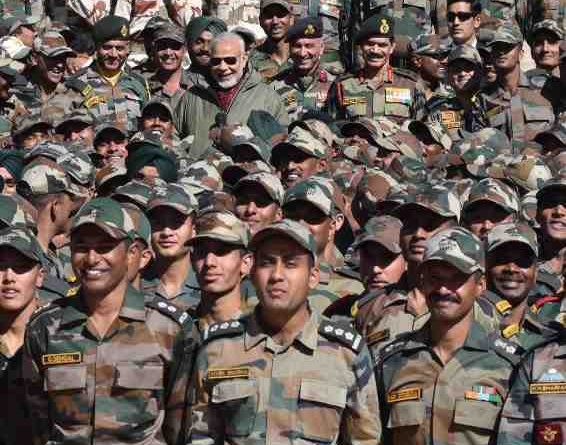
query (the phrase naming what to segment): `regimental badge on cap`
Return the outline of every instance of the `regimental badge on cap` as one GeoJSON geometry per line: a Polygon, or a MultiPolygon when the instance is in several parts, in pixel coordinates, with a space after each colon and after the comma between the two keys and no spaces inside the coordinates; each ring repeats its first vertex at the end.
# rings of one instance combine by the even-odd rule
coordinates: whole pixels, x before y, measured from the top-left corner
{"type": "Polygon", "coordinates": [[[125,38],[128,36],[128,29],[126,25],[123,25],[120,30],[120,35],[125,38]]]}
{"type": "Polygon", "coordinates": [[[385,18],[381,18],[380,21],[379,30],[381,34],[386,34],[389,32],[390,28],[389,24],[385,18]]]}
{"type": "Polygon", "coordinates": [[[306,36],[310,36],[315,34],[317,32],[312,24],[309,24],[306,28],[304,32],[305,37],[306,36]]]}

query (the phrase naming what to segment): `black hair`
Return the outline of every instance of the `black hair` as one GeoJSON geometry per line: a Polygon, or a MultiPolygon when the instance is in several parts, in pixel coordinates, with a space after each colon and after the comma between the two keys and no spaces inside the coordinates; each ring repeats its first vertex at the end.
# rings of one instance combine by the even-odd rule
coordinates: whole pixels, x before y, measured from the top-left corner
{"type": "Polygon", "coordinates": [[[480,14],[482,10],[482,6],[480,2],[476,0],[448,0],[447,2],[447,6],[449,6],[454,3],[457,3],[462,2],[470,4],[470,9],[472,13],[476,16],[480,14]]]}

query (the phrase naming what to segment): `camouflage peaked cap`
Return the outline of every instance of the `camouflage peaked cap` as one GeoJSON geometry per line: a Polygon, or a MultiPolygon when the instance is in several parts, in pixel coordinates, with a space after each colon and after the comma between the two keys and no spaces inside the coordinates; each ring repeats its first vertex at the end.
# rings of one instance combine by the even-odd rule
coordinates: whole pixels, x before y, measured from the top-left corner
{"type": "Polygon", "coordinates": [[[498,224],[488,233],[486,251],[490,252],[502,245],[511,242],[516,242],[526,244],[537,257],[538,255],[538,241],[536,233],[526,222],[518,221],[520,222],[511,222],[498,224]]]}
{"type": "Polygon", "coordinates": [[[269,163],[271,155],[271,147],[265,142],[259,138],[255,137],[251,139],[237,144],[232,144],[233,154],[236,155],[239,148],[247,146],[251,148],[261,159],[267,163],[269,163]]]}
{"type": "Polygon", "coordinates": [[[42,158],[36,160],[25,166],[21,180],[18,184],[18,192],[25,197],[30,196],[38,196],[42,195],[66,192],[72,195],[81,197],[85,194],[72,182],[63,168],[51,160],[42,158]]]}
{"type": "Polygon", "coordinates": [[[84,205],[73,219],[71,229],[71,233],[83,226],[90,224],[95,225],[106,233],[112,238],[121,240],[126,238],[135,239],[135,226],[131,218],[121,204],[109,198],[95,198],[84,205]]]}
{"type": "Polygon", "coordinates": [[[298,222],[288,219],[284,219],[274,223],[262,229],[255,234],[250,241],[249,246],[251,251],[256,251],[259,245],[261,245],[263,241],[272,237],[276,237],[278,238],[282,236],[290,238],[306,250],[312,255],[314,261],[316,262],[317,258],[316,251],[316,242],[310,230],[305,226],[298,222]]]}
{"type": "Polygon", "coordinates": [[[454,218],[459,220],[461,211],[461,205],[459,200],[455,193],[444,186],[436,185],[435,186],[425,185],[417,189],[415,193],[406,195],[404,203],[395,209],[393,214],[403,220],[400,215],[407,209],[411,207],[418,207],[425,208],[447,218],[454,218]]]}
{"type": "Polygon", "coordinates": [[[552,189],[561,189],[566,191],[566,173],[561,173],[545,181],[541,187],[538,190],[536,197],[538,201],[544,200],[545,195],[552,189]]]}
{"type": "Polygon", "coordinates": [[[336,206],[333,198],[334,190],[330,181],[324,178],[313,176],[295,185],[286,191],[284,199],[284,207],[295,201],[305,201],[313,205],[320,210],[327,216],[331,216],[335,214],[336,210],[336,206]]]}
{"type": "Polygon", "coordinates": [[[69,46],[68,48],[65,38],[60,33],[53,31],[47,31],[35,38],[33,44],[33,49],[38,53],[46,57],[58,57],[64,54],[72,57],[75,53],[69,46]]]}
{"type": "Polygon", "coordinates": [[[66,145],[50,141],[44,141],[34,146],[31,150],[30,150],[25,153],[24,158],[25,163],[29,163],[39,157],[44,157],[52,160],[57,162],[59,158],[68,154],[69,150],[66,145]]]}
{"type": "Polygon", "coordinates": [[[10,227],[0,230],[0,248],[5,247],[14,248],[23,255],[35,262],[41,264],[43,264],[44,253],[35,236],[29,229],[14,227],[10,227]]]}
{"type": "Polygon", "coordinates": [[[505,23],[497,28],[493,37],[489,43],[489,46],[493,46],[497,43],[505,43],[509,44],[516,45],[522,44],[523,40],[523,36],[518,26],[514,24],[510,23],[505,23]]]}
{"type": "Polygon", "coordinates": [[[185,172],[179,182],[183,184],[191,187],[191,190],[194,189],[193,194],[197,194],[206,190],[212,191],[217,190],[221,190],[223,187],[222,176],[215,166],[206,161],[198,161],[191,164],[185,172]]]}
{"type": "Polygon", "coordinates": [[[426,245],[426,249],[423,260],[420,266],[421,267],[427,262],[435,260],[449,263],[465,274],[470,275],[479,270],[485,273],[485,255],[483,246],[481,242],[477,237],[467,230],[461,227],[454,227],[440,231],[427,240],[426,245]]]}
{"type": "Polygon", "coordinates": [[[483,61],[477,49],[470,45],[465,44],[454,47],[450,53],[448,57],[448,65],[456,60],[465,60],[470,62],[478,66],[483,66],[483,61]]]}
{"type": "Polygon", "coordinates": [[[355,249],[359,248],[362,244],[370,242],[378,243],[394,254],[398,254],[401,253],[400,239],[400,233],[402,226],[400,219],[387,215],[382,216],[372,217],[365,225],[362,232],[357,236],[352,246],[355,249]]]}
{"type": "Polygon", "coordinates": [[[128,214],[133,222],[134,228],[134,238],[140,239],[145,243],[146,247],[152,250],[151,237],[151,225],[149,220],[145,214],[143,210],[136,205],[132,203],[121,203],[121,205],[128,214]]]}
{"type": "Polygon", "coordinates": [[[470,189],[468,198],[463,207],[463,213],[471,205],[480,201],[489,201],[499,205],[509,213],[516,214],[519,210],[519,199],[515,191],[505,183],[496,179],[486,178],[481,180],[470,189]]]}
{"type": "Polygon", "coordinates": [[[226,211],[208,211],[198,214],[195,220],[195,229],[196,235],[190,239],[190,244],[194,244],[196,240],[207,238],[217,240],[229,244],[240,246],[247,247],[250,239],[250,233],[245,223],[238,218],[233,213],[226,211]]]}
{"type": "Polygon", "coordinates": [[[256,173],[252,173],[239,180],[234,187],[233,192],[236,195],[240,193],[242,187],[248,184],[257,184],[263,188],[268,194],[279,206],[283,205],[285,192],[280,180],[278,177],[270,173],[264,172],[258,172],[256,173]]]}
{"type": "Polygon", "coordinates": [[[321,120],[313,118],[309,118],[307,119],[295,121],[289,125],[289,131],[291,131],[294,127],[298,126],[310,132],[316,139],[321,141],[329,147],[332,147],[336,142],[337,144],[339,138],[329,126],[329,125],[321,120]]]}
{"type": "Polygon", "coordinates": [[[85,187],[90,187],[95,183],[96,170],[89,156],[83,152],[72,152],[70,151],[58,159],[58,162],[75,182],[85,187]]]}
{"type": "MultiPolygon", "coordinates": [[[[542,159],[537,156],[522,156],[513,159],[507,163],[503,170],[504,178],[510,179],[513,183],[529,191],[540,189],[545,183],[553,177],[552,172],[542,159]]],[[[489,169],[490,175],[498,177],[496,169],[489,169]]]]}
{"type": "Polygon", "coordinates": [[[37,221],[38,213],[34,206],[20,196],[16,195],[0,195],[0,225],[19,228],[26,228],[36,232],[37,230],[37,221]]]}
{"type": "Polygon", "coordinates": [[[158,207],[169,207],[174,209],[187,216],[197,210],[198,206],[196,198],[191,194],[185,188],[178,184],[167,184],[155,187],[152,195],[147,205],[147,210],[148,212],[158,207]]]}
{"type": "Polygon", "coordinates": [[[133,202],[141,208],[145,210],[153,192],[152,187],[143,181],[133,180],[122,186],[117,187],[111,197],[120,202],[124,201],[129,202],[133,202]]]}
{"type": "Polygon", "coordinates": [[[417,120],[409,122],[408,129],[410,132],[418,138],[419,134],[425,133],[429,135],[434,141],[442,146],[447,151],[451,149],[453,142],[445,128],[440,122],[436,121],[425,122],[417,120]]]}
{"type": "Polygon", "coordinates": [[[555,20],[550,19],[546,19],[538,22],[532,27],[531,35],[530,36],[533,41],[536,34],[541,31],[548,31],[552,33],[556,36],[558,40],[564,39],[564,31],[561,27],[555,20]]]}
{"type": "Polygon", "coordinates": [[[95,182],[95,186],[98,192],[107,184],[114,180],[118,181],[120,183],[125,184],[127,181],[127,170],[124,166],[115,164],[108,164],[103,167],[96,172],[95,182]]]}
{"type": "Polygon", "coordinates": [[[451,49],[452,41],[449,36],[441,36],[437,34],[420,34],[409,44],[413,54],[427,56],[435,56],[448,55],[451,49]]]}
{"type": "Polygon", "coordinates": [[[327,156],[328,148],[322,141],[317,139],[308,131],[300,127],[295,127],[290,133],[287,140],[278,144],[273,148],[271,158],[272,163],[274,166],[281,155],[289,150],[297,149],[310,156],[317,158],[324,158],[327,156]]]}

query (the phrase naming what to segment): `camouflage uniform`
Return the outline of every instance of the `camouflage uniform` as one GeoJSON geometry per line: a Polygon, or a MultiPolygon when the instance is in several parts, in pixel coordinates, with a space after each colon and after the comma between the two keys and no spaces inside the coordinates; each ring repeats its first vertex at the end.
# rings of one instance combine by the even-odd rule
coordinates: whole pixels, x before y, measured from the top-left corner
{"type": "Polygon", "coordinates": [[[497,443],[502,445],[511,443],[515,445],[540,444],[554,445],[563,444],[566,438],[566,390],[564,386],[566,370],[564,358],[566,354],[563,327],[562,332],[544,344],[531,351],[527,357],[519,364],[516,374],[511,384],[508,397],[503,409],[499,426],[497,443]]]}
{"type": "Polygon", "coordinates": [[[280,73],[292,67],[292,61],[289,59],[281,65],[275,60],[271,56],[274,51],[273,45],[268,39],[264,43],[253,51],[250,56],[250,63],[261,75],[267,82],[271,80],[280,73]]]}
{"type": "MultiPolygon", "coordinates": [[[[29,407],[34,421],[34,441],[43,444],[47,440],[59,443],[91,443],[95,439],[104,443],[177,443],[184,414],[186,377],[177,371],[190,372],[189,364],[194,346],[192,325],[187,314],[168,301],[157,297],[149,299],[131,287],[127,288],[118,316],[103,339],[89,321],[88,310],[81,290],[75,297],[58,300],[38,311],[29,322],[24,348],[23,368],[29,407]]],[[[85,224],[95,224],[115,239],[123,240],[135,237],[133,222],[127,212],[117,203],[107,198],[99,198],[84,206],[73,221],[72,232],[85,224]]]]}
{"type": "MultiPolygon", "coordinates": [[[[376,368],[376,380],[379,388],[380,406],[384,428],[383,443],[394,444],[418,443],[423,444],[487,444],[491,442],[495,427],[508,390],[508,382],[517,358],[506,351],[507,344],[503,339],[494,340],[489,337],[489,332],[476,321],[472,321],[463,345],[444,364],[432,349],[431,326],[438,320],[432,319],[419,330],[402,336],[382,350],[376,368]]],[[[469,232],[460,228],[442,230],[429,239],[423,261],[445,261],[468,275],[484,270],[484,254],[480,241],[469,232]]]]}

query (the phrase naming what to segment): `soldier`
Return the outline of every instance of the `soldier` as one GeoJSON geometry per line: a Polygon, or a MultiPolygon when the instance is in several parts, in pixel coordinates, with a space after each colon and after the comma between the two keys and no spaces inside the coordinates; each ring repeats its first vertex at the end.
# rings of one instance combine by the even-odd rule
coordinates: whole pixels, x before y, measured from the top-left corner
{"type": "Polygon", "coordinates": [[[147,85],[142,76],[129,72],[125,65],[129,52],[129,34],[128,21],[118,16],[108,16],[95,23],[93,30],[93,36],[96,47],[95,62],[89,67],[79,72],[67,81],[66,85],[77,92],[76,104],[77,108],[87,108],[99,121],[116,121],[132,132],[137,129],[137,121],[144,103],[149,98],[147,85]]]}
{"type": "Polygon", "coordinates": [[[291,8],[287,0],[262,0],[259,21],[261,26],[266,33],[267,37],[264,43],[253,51],[250,57],[250,62],[265,80],[270,80],[279,73],[290,66],[289,55],[290,57],[289,43],[286,37],[289,29],[292,26],[294,17],[291,11],[291,8]]]}
{"type": "Polygon", "coordinates": [[[376,389],[368,351],[360,337],[348,324],[331,321],[310,310],[307,298],[309,290],[316,288],[318,277],[315,242],[308,230],[296,222],[283,220],[257,232],[250,245],[254,253],[252,278],[260,296],[260,303],[253,313],[239,320],[212,325],[203,334],[203,345],[195,362],[192,389],[194,403],[192,407],[194,421],[189,442],[242,443],[257,440],[286,444],[296,441],[334,443],[338,438],[346,444],[368,444],[377,442],[381,431],[377,412],[376,389]]]}
{"type": "Polygon", "coordinates": [[[456,45],[462,45],[466,44],[475,48],[478,42],[477,37],[481,22],[480,14],[482,10],[482,6],[480,2],[476,0],[447,0],[447,16],[448,30],[451,38],[456,45]]]}
{"type": "Polygon", "coordinates": [[[234,187],[232,192],[236,199],[235,208],[236,215],[246,224],[252,235],[253,235],[266,226],[278,221],[282,218],[282,207],[285,193],[281,182],[278,177],[270,173],[264,172],[248,174],[238,181],[234,187]]]}
{"type": "Polygon", "coordinates": [[[416,88],[416,78],[410,72],[390,67],[390,59],[395,47],[394,21],[389,17],[380,15],[369,18],[362,25],[356,36],[356,41],[360,46],[363,59],[365,63],[364,68],[357,73],[338,78],[333,84],[329,92],[327,104],[328,110],[335,119],[349,119],[359,116],[373,117],[385,116],[399,123],[409,118],[415,118],[418,112],[424,103],[424,97],[416,88]]]}
{"type": "Polygon", "coordinates": [[[447,94],[445,85],[446,77],[447,60],[451,47],[451,42],[448,38],[440,36],[436,34],[421,34],[411,43],[410,52],[412,63],[419,75],[417,83],[417,87],[423,92],[424,97],[427,101],[431,98],[433,94],[447,94]]]}
{"type": "Polygon", "coordinates": [[[307,112],[321,110],[325,105],[329,88],[334,80],[334,76],[320,67],[320,59],[324,50],[324,44],[322,38],[322,18],[304,18],[296,21],[294,25],[289,29],[287,37],[290,47],[290,56],[293,62],[292,66],[275,76],[272,84],[276,92],[282,97],[291,121],[299,120],[307,112]]]}
{"type": "Polygon", "coordinates": [[[0,394],[6,399],[14,402],[4,404],[0,410],[0,444],[32,443],[31,431],[32,420],[25,406],[25,393],[22,376],[22,350],[25,328],[32,314],[42,304],[37,291],[42,284],[45,272],[43,265],[43,252],[32,232],[27,229],[10,227],[0,230],[0,380],[0,394]]]}
{"type": "Polygon", "coordinates": [[[422,286],[430,312],[430,319],[422,329],[403,336],[383,349],[376,367],[376,380],[379,388],[381,420],[384,426],[383,443],[394,444],[440,443],[451,444],[489,444],[495,436],[495,427],[508,391],[508,383],[517,358],[509,353],[514,347],[501,339],[494,340],[474,318],[474,304],[485,288],[485,262],[483,248],[479,239],[464,229],[456,227],[439,232],[427,241],[423,262],[420,266],[422,286]]]}
{"type": "Polygon", "coordinates": [[[565,404],[564,373],[566,373],[564,357],[565,337],[563,324],[557,335],[530,351],[529,355],[519,364],[514,378],[511,384],[508,397],[502,411],[496,444],[503,445],[512,443],[516,445],[539,444],[551,445],[564,443],[566,431],[564,408],[565,404]]]}
{"type": "Polygon", "coordinates": [[[107,165],[115,165],[124,166],[126,157],[128,156],[127,146],[128,138],[127,134],[122,125],[116,122],[102,123],[95,127],[95,134],[93,144],[95,150],[99,157],[99,167],[103,167],[107,165]]]}
{"type": "Polygon", "coordinates": [[[473,185],[469,192],[468,198],[463,206],[462,213],[462,225],[469,230],[481,240],[485,240],[490,232],[497,224],[514,221],[518,217],[519,209],[519,199],[515,191],[506,184],[499,180],[490,178],[486,178],[473,185]]]}
{"type": "Polygon", "coordinates": [[[143,274],[144,281],[142,285],[142,292],[155,294],[171,301],[184,310],[199,303],[193,299],[194,290],[199,288],[194,272],[191,266],[189,241],[193,234],[193,216],[197,206],[195,198],[178,185],[169,185],[157,187],[147,206],[147,214],[152,228],[151,241],[155,256],[153,264],[143,274]]]}
{"type": "Polygon", "coordinates": [[[3,149],[5,150],[0,150],[0,177],[2,177],[4,186],[1,194],[10,195],[14,195],[16,192],[16,183],[20,180],[23,169],[23,156],[20,151],[3,149]]]}
{"type": "Polygon", "coordinates": [[[134,227],[134,243],[138,243],[138,248],[135,252],[134,258],[131,265],[128,270],[128,277],[131,284],[136,290],[140,290],[142,282],[142,274],[144,270],[154,258],[153,251],[151,245],[151,225],[146,215],[139,207],[132,203],[128,202],[122,202],[120,206],[127,212],[131,219],[134,227]]]}
{"type": "Polygon", "coordinates": [[[536,64],[536,69],[530,70],[525,73],[527,77],[536,76],[542,76],[544,78],[549,76],[558,74],[558,67],[560,63],[560,43],[564,36],[563,29],[553,20],[548,19],[539,22],[534,25],[529,37],[533,58],[536,64]],[[544,76],[546,71],[547,76],[544,76]]]}
{"type": "Polygon", "coordinates": [[[211,325],[237,319],[243,315],[244,309],[244,303],[240,285],[243,280],[250,272],[252,264],[252,255],[247,251],[250,234],[246,226],[232,213],[225,211],[210,211],[199,214],[195,219],[195,235],[189,241],[191,248],[191,264],[200,287],[199,291],[195,292],[194,299],[198,303],[186,310],[198,323],[199,332],[203,332],[211,325]]]}
{"type": "Polygon", "coordinates": [[[55,134],[61,138],[65,142],[76,142],[84,149],[94,149],[95,127],[94,129],[95,123],[93,116],[85,110],[78,109],[66,114],[55,126],[55,134]]]}
{"type": "Polygon", "coordinates": [[[193,342],[192,325],[187,314],[170,302],[159,297],[147,298],[131,286],[128,279],[128,268],[138,244],[134,243],[134,226],[127,212],[116,202],[108,198],[97,198],[85,205],[74,219],[71,231],[73,267],[80,278],[81,285],[76,296],[58,300],[36,313],[29,323],[24,348],[23,368],[30,413],[33,419],[33,437],[35,442],[55,441],[64,444],[76,441],[92,442],[95,438],[117,444],[163,441],[176,444],[186,391],[173,393],[171,389],[176,388],[177,370],[182,368],[183,360],[191,361],[193,342]]]}
{"type": "Polygon", "coordinates": [[[536,135],[552,126],[554,119],[552,104],[542,96],[541,91],[542,86],[533,84],[520,69],[519,60],[521,54],[523,39],[520,31],[517,26],[502,25],[497,30],[490,44],[493,52],[495,67],[498,74],[498,79],[496,83],[485,88],[480,95],[480,102],[485,114],[488,126],[504,131],[510,140],[523,143],[534,140],[536,135]]]}

